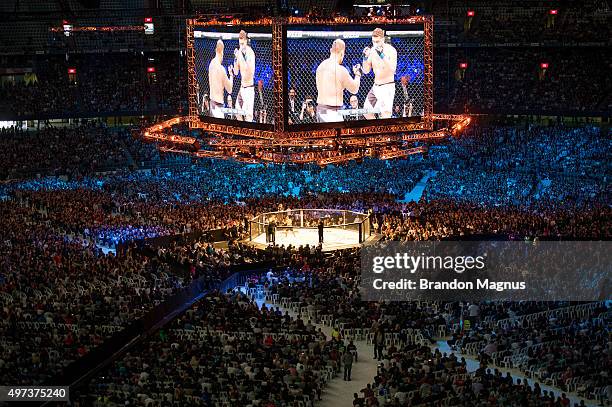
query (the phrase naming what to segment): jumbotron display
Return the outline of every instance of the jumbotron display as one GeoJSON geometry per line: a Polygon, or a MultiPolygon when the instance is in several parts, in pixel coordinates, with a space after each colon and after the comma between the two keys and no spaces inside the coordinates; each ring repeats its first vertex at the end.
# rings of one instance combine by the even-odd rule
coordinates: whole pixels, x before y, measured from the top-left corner
{"type": "Polygon", "coordinates": [[[424,116],[424,31],[422,25],[398,26],[292,26],[287,30],[288,118],[289,125],[414,117],[418,118],[424,116]]]}
{"type": "Polygon", "coordinates": [[[194,31],[195,61],[196,69],[198,113],[202,117],[266,124],[273,124],[272,103],[273,97],[272,82],[273,78],[272,65],[272,33],[269,27],[253,27],[243,29],[235,27],[215,27],[217,28],[198,29],[194,31]]]}

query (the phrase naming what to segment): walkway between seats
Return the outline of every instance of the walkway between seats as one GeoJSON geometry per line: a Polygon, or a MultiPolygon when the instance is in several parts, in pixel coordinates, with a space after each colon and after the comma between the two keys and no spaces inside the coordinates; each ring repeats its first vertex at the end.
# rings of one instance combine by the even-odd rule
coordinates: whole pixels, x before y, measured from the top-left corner
{"type": "Polygon", "coordinates": [[[414,202],[418,202],[422,195],[426,186],[428,179],[436,175],[438,171],[430,170],[426,174],[415,186],[411,191],[406,193],[403,200],[397,201],[403,203],[414,202]]]}
{"type": "MultiPolygon", "coordinates": [[[[342,371],[336,378],[328,383],[322,395],[321,407],[352,407],[353,395],[356,392],[361,398],[360,390],[364,389],[368,383],[372,383],[377,373],[377,360],[373,359],[373,346],[367,344],[366,340],[354,341],[358,351],[358,361],[353,363],[351,381],[343,381],[342,371]]],[[[325,327],[329,332],[324,331],[329,337],[331,333],[331,327],[325,327]]]]}
{"type": "MultiPolygon", "coordinates": [[[[351,381],[343,381],[343,370],[333,379],[327,383],[322,393],[322,400],[316,404],[321,407],[352,407],[353,394],[358,393],[361,397],[360,390],[365,388],[367,384],[372,382],[377,373],[377,360],[373,359],[373,346],[367,344],[367,340],[357,340],[353,342],[357,346],[358,356],[358,361],[353,363],[351,377],[351,381]]],[[[321,324],[314,324],[318,330],[320,327],[330,341],[331,338],[332,327],[321,324]]],[[[288,311],[292,317],[297,317],[297,313],[285,309],[279,306],[282,312],[288,311]]],[[[257,299],[257,303],[259,307],[265,304],[265,301],[257,299]]],[[[270,303],[265,305],[275,308],[278,306],[270,303]]]]}

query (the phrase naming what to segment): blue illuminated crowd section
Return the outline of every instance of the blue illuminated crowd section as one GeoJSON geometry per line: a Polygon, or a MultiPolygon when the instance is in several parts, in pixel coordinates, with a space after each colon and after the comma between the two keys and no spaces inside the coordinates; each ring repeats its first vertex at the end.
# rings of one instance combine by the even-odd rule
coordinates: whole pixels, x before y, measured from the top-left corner
{"type": "Polygon", "coordinates": [[[240,49],[239,36],[242,29],[238,27],[214,27],[216,28],[196,29],[194,33],[195,63],[196,67],[195,72],[198,89],[197,96],[198,112],[202,118],[215,118],[220,120],[241,121],[264,124],[272,124],[274,116],[273,111],[272,35],[270,27],[250,27],[244,28],[248,41],[247,47],[251,49],[252,53],[243,49],[242,55],[245,61],[254,61],[254,74],[252,80],[247,76],[248,83],[244,87],[243,73],[239,71],[233,78],[231,93],[223,83],[223,75],[230,81],[229,67],[238,63],[234,51],[240,49]],[[218,41],[222,42],[223,51],[221,59],[217,58],[216,52],[218,41]],[[214,58],[216,68],[210,76],[209,68],[214,58]],[[220,64],[222,71],[220,74],[218,64],[220,64]]]}
{"type": "MultiPolygon", "coordinates": [[[[401,26],[293,26],[287,29],[287,97],[289,101],[289,114],[290,124],[314,123],[413,117],[418,118],[424,115],[424,34],[422,25],[408,26],[401,26]],[[368,47],[373,48],[372,32],[377,28],[383,29],[386,47],[391,46],[397,53],[395,72],[392,78],[384,81],[385,86],[375,86],[375,71],[365,73],[362,68],[359,88],[351,103],[352,92],[348,89],[344,88],[342,99],[327,111],[319,106],[320,99],[316,79],[317,68],[329,57],[334,40],[341,39],[345,47],[342,65],[348,72],[352,80],[356,77],[352,67],[359,64],[363,67],[365,59],[364,49],[368,47]],[[380,110],[385,110],[392,113],[386,114],[380,110]]],[[[324,80],[327,89],[336,83],[332,76],[324,80]]],[[[384,52],[379,52],[382,61],[385,57],[384,52]]]]}

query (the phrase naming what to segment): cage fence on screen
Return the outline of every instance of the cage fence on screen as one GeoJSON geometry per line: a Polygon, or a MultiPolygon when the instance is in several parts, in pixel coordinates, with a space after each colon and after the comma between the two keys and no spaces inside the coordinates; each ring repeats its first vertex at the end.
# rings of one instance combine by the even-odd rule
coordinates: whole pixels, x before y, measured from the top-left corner
{"type": "Polygon", "coordinates": [[[196,68],[198,110],[200,115],[222,119],[252,122],[266,124],[272,124],[274,119],[273,108],[273,94],[272,37],[271,33],[247,32],[248,40],[248,48],[240,48],[239,39],[240,28],[232,32],[194,31],[194,37],[196,68]],[[254,62],[254,69],[250,73],[247,67],[244,72],[241,68],[231,69],[239,66],[238,58],[242,58],[245,67],[254,62]],[[217,57],[218,41],[222,42],[222,48],[221,58],[217,57]],[[231,83],[231,93],[223,84],[231,83]],[[232,79],[230,68],[235,74],[232,79]],[[237,49],[242,55],[236,56],[237,49]]]}
{"type": "Polygon", "coordinates": [[[380,72],[375,65],[367,74],[364,66],[366,61],[366,47],[374,51],[372,34],[375,27],[366,29],[362,27],[349,30],[333,30],[291,29],[287,30],[288,78],[288,112],[289,124],[299,124],[387,118],[421,117],[424,113],[424,34],[422,29],[389,29],[384,32],[384,46],[378,54],[380,61],[392,60],[393,52],[397,55],[395,73],[377,76],[380,72]],[[332,71],[320,69],[320,80],[317,86],[317,70],[331,56],[333,45],[335,39],[341,39],[344,43],[344,57],[340,66],[333,66],[332,71]],[[356,75],[354,66],[361,75],[358,91],[354,92],[343,84],[339,76],[348,74],[353,83],[356,75]],[[323,97],[331,92],[335,92],[336,97],[323,97]]]}

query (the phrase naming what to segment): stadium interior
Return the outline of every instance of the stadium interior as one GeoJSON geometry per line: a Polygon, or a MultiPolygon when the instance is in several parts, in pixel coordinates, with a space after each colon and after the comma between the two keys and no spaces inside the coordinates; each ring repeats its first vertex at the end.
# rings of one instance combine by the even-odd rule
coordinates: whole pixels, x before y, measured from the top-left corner
{"type": "MultiPolygon", "coordinates": [[[[560,407],[612,405],[612,182],[612,2],[608,0],[430,0],[426,1],[324,0],[0,0],[0,406],[137,406],[274,407],[533,406],[560,407]],[[539,281],[538,289],[424,292],[372,292],[370,257],[375,251],[433,247],[455,244],[453,253],[512,244],[525,261],[519,270],[503,264],[504,281],[539,281]],[[534,253],[567,247],[554,265],[534,253]]],[[[469,270],[456,278],[472,278],[469,270]]]]}

